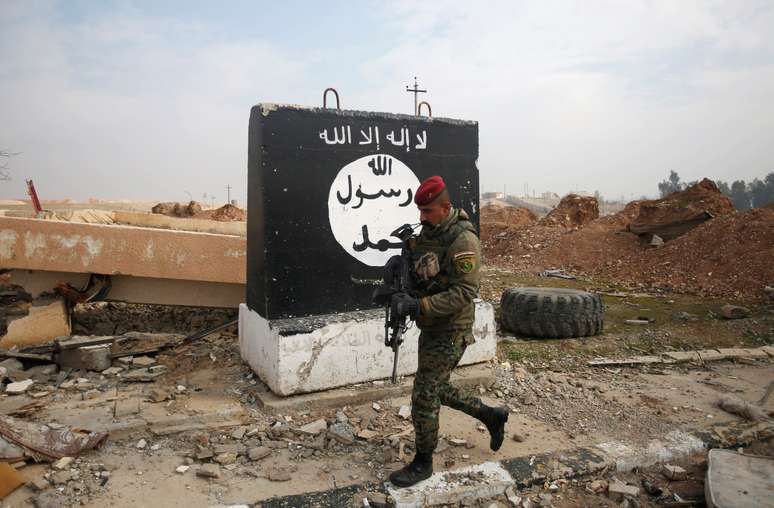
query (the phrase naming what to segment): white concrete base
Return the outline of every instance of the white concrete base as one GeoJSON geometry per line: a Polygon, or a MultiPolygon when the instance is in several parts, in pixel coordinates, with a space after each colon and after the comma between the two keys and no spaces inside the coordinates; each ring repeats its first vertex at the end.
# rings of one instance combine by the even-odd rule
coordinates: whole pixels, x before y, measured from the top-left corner
{"type": "Polygon", "coordinates": [[[385,485],[389,495],[394,499],[396,508],[420,508],[425,506],[448,505],[455,505],[467,499],[473,501],[484,498],[490,498],[503,494],[508,487],[515,483],[508,472],[497,462],[488,462],[456,470],[436,473],[426,480],[407,488],[396,488],[389,483],[385,485]]]}
{"type": "MultiPolygon", "coordinates": [[[[384,318],[372,318],[329,323],[311,332],[281,336],[276,326],[242,303],[239,308],[239,339],[242,358],[274,393],[282,396],[317,391],[374,380],[389,378],[392,371],[393,353],[384,344],[384,318]]],[[[476,343],[468,347],[460,363],[464,365],[489,361],[496,356],[496,324],[492,305],[477,299],[475,321],[473,329],[476,343]]],[[[409,375],[415,373],[417,366],[417,342],[419,331],[415,326],[406,332],[399,354],[398,375],[409,375]]]]}

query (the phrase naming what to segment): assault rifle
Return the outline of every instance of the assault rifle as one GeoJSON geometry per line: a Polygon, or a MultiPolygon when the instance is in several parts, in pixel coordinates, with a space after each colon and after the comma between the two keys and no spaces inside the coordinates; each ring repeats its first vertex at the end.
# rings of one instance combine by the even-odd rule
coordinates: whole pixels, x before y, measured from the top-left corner
{"type": "Polygon", "coordinates": [[[413,289],[412,277],[410,272],[411,256],[408,244],[414,233],[413,227],[408,223],[394,230],[390,235],[401,240],[402,244],[401,254],[391,257],[385,266],[384,275],[384,285],[376,289],[372,298],[374,303],[385,306],[385,346],[390,347],[394,354],[393,367],[391,379],[393,384],[397,383],[397,368],[399,348],[403,341],[402,337],[408,327],[407,316],[400,316],[392,311],[392,298],[396,293],[409,292],[413,289]]]}

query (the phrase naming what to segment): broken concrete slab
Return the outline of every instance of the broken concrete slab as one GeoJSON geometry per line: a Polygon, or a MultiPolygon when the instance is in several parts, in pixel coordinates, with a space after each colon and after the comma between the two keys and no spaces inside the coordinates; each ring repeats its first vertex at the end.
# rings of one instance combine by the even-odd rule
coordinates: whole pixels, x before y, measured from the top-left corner
{"type": "Polygon", "coordinates": [[[612,500],[618,502],[622,501],[627,496],[635,498],[639,495],[640,489],[635,486],[628,485],[618,481],[614,481],[608,485],[608,497],[612,500]]]}
{"type": "Polygon", "coordinates": [[[683,468],[679,466],[668,464],[663,464],[661,472],[666,479],[674,481],[685,480],[687,476],[687,471],[683,468]]]}
{"type": "Polygon", "coordinates": [[[771,506],[772,496],[774,489],[774,460],[770,457],[743,454],[728,450],[713,449],[709,452],[705,486],[705,496],[708,508],[724,508],[728,507],[747,508],[771,506]]]}
{"type": "Polygon", "coordinates": [[[102,344],[80,347],[76,347],[63,349],[56,354],[56,361],[62,369],[77,369],[101,372],[111,367],[111,348],[110,344],[102,344]]]}
{"type": "Polygon", "coordinates": [[[220,471],[220,467],[216,464],[203,464],[196,472],[196,476],[211,479],[215,479],[220,478],[221,474],[220,471]]]}
{"type": "Polygon", "coordinates": [[[5,393],[9,395],[17,395],[25,393],[29,388],[33,386],[35,382],[30,379],[25,380],[17,382],[9,383],[6,387],[5,393]]]}
{"type": "Polygon", "coordinates": [[[386,486],[387,492],[394,499],[396,508],[403,508],[442,505],[455,505],[465,500],[473,500],[498,496],[504,493],[506,489],[514,483],[509,473],[497,462],[488,462],[456,470],[435,473],[428,479],[408,488],[396,488],[387,482],[386,486]]]}
{"type": "Polygon", "coordinates": [[[22,347],[41,344],[52,341],[57,337],[70,335],[71,331],[69,313],[63,299],[59,299],[49,303],[42,303],[30,306],[28,315],[8,321],[7,333],[0,338],[0,348],[9,349],[14,346],[22,347]]]}
{"type": "Polygon", "coordinates": [[[297,430],[302,433],[311,435],[315,435],[319,434],[327,429],[327,422],[323,419],[319,419],[302,426],[297,430]]]}

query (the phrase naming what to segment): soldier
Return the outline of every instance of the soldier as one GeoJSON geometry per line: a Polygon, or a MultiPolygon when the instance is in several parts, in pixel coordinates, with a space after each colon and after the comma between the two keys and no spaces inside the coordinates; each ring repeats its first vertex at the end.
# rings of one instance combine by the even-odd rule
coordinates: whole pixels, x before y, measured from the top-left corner
{"type": "Polygon", "coordinates": [[[490,448],[494,451],[499,450],[504,438],[504,427],[508,417],[507,409],[487,406],[479,399],[461,390],[450,383],[451,372],[460,360],[467,346],[473,343],[474,299],[478,294],[480,278],[480,245],[475,229],[464,210],[453,208],[443,180],[440,176],[433,176],[423,181],[415,194],[415,202],[419,208],[422,230],[411,249],[416,290],[413,295],[402,293],[395,294],[390,302],[394,313],[414,319],[421,330],[418,347],[418,365],[412,393],[412,417],[415,433],[415,457],[410,464],[390,475],[390,480],[397,488],[410,486],[433,475],[432,456],[437,444],[439,424],[438,417],[441,404],[454,408],[478,419],[485,424],[490,434],[490,448]]]}

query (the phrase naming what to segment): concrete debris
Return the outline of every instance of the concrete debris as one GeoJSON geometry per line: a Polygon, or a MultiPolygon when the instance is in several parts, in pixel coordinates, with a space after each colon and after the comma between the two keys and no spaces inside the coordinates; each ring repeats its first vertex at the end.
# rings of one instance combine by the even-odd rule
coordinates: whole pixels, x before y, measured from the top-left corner
{"type": "Polygon", "coordinates": [[[405,420],[409,419],[411,416],[411,409],[408,405],[403,405],[399,408],[398,415],[405,420]]]}
{"type": "Polygon", "coordinates": [[[148,399],[152,402],[157,403],[165,401],[169,399],[171,395],[169,390],[161,388],[152,388],[148,393],[148,399]]]}
{"type": "Polygon", "coordinates": [[[454,446],[460,447],[465,446],[469,443],[464,439],[460,438],[450,438],[452,439],[448,439],[448,442],[454,446]]]}
{"type": "Polygon", "coordinates": [[[68,427],[52,424],[44,425],[23,420],[0,414],[0,460],[11,462],[23,460],[27,457],[33,457],[40,461],[48,461],[57,460],[66,456],[75,457],[85,450],[89,450],[101,446],[107,438],[108,434],[103,432],[92,432],[81,430],[75,430],[68,427]]]}
{"type": "Polygon", "coordinates": [[[271,454],[271,449],[266,447],[254,447],[249,449],[247,453],[248,457],[251,461],[257,461],[263,459],[271,454]]]}
{"type": "Polygon", "coordinates": [[[141,450],[146,448],[147,444],[147,441],[144,439],[140,439],[136,444],[136,448],[141,450]]]}
{"type": "Polygon", "coordinates": [[[373,409],[378,412],[379,411],[381,411],[381,407],[378,403],[374,402],[372,405],[372,409],[373,409]]]}
{"type": "Polygon", "coordinates": [[[664,240],[659,236],[655,234],[653,234],[648,245],[655,248],[662,247],[664,244],[664,240]]]}
{"type": "Polygon", "coordinates": [[[347,423],[338,423],[338,422],[328,427],[328,435],[333,438],[342,443],[348,445],[354,443],[355,440],[354,429],[352,426],[347,423]]]}
{"type": "Polygon", "coordinates": [[[608,482],[602,479],[598,479],[590,482],[585,487],[587,491],[593,494],[598,494],[606,492],[608,489],[608,482]]]}
{"type": "Polygon", "coordinates": [[[60,508],[68,504],[66,496],[55,490],[51,491],[47,491],[42,493],[33,499],[33,503],[36,508],[60,508]]]}
{"type": "Polygon", "coordinates": [[[120,399],[116,400],[114,408],[114,418],[122,418],[140,413],[141,399],[132,397],[134,398],[120,399]]]}
{"type": "Polygon", "coordinates": [[[328,429],[327,423],[325,419],[319,419],[302,426],[297,430],[302,433],[311,435],[315,435],[319,434],[323,432],[328,429]]]}
{"type": "Polygon", "coordinates": [[[27,482],[26,486],[34,492],[40,492],[44,491],[52,485],[46,479],[41,477],[37,477],[27,482]]]}
{"type": "MultiPolygon", "coordinates": [[[[95,345],[80,347],[69,347],[61,349],[56,355],[55,359],[61,369],[77,369],[101,372],[111,367],[111,348],[110,344],[95,345]]],[[[59,347],[64,347],[65,343],[61,343],[59,347]]]]}
{"type": "Polygon", "coordinates": [[[687,476],[687,471],[683,468],[679,466],[674,465],[664,464],[662,467],[662,474],[666,479],[674,481],[685,480],[687,476]]]}
{"type": "Polygon", "coordinates": [[[293,479],[289,471],[283,468],[278,468],[273,468],[267,471],[267,477],[270,481],[277,482],[284,482],[293,479]]]}
{"type": "Polygon", "coordinates": [[[23,363],[14,358],[8,358],[0,362],[0,367],[4,368],[8,371],[14,370],[19,371],[23,371],[24,369],[23,363]]]}
{"type": "Polygon", "coordinates": [[[368,440],[374,439],[380,435],[379,432],[367,429],[365,429],[357,433],[357,437],[361,439],[368,440]]]}
{"type": "Polygon", "coordinates": [[[220,468],[217,464],[203,464],[196,472],[196,476],[211,479],[215,479],[220,478],[221,475],[220,468]]]}
{"type": "Polygon", "coordinates": [[[346,414],[341,410],[337,410],[336,415],[336,421],[339,423],[347,423],[349,420],[346,414]]]}
{"type": "Polygon", "coordinates": [[[156,360],[154,358],[147,356],[140,356],[138,357],[133,357],[132,362],[133,365],[141,367],[149,367],[152,365],[156,364],[156,360]]]}
{"type": "Polygon", "coordinates": [[[749,316],[750,312],[749,308],[727,304],[721,307],[720,312],[721,316],[726,319],[741,319],[749,316]]]}
{"type": "Polygon", "coordinates": [[[614,481],[608,485],[608,497],[612,500],[618,502],[622,501],[625,496],[637,497],[641,491],[638,487],[625,484],[619,481],[614,481]]]}
{"type": "Polygon", "coordinates": [[[247,428],[245,427],[239,427],[235,429],[234,429],[231,434],[231,438],[237,440],[242,440],[247,432],[247,428]]]}
{"type": "Polygon", "coordinates": [[[55,470],[64,470],[70,467],[71,463],[74,461],[74,457],[63,457],[51,465],[55,470]]]}
{"type": "Polygon", "coordinates": [[[181,474],[185,474],[190,468],[190,466],[186,465],[180,465],[175,469],[176,473],[181,474]]]}
{"type": "Polygon", "coordinates": [[[102,371],[102,374],[108,376],[115,376],[121,373],[124,369],[124,368],[120,366],[116,366],[114,367],[110,367],[102,371]]]}
{"type": "Polygon", "coordinates": [[[6,387],[5,393],[12,395],[17,395],[25,393],[25,392],[36,383],[33,380],[29,379],[27,380],[21,381],[8,384],[6,387]]]}
{"type": "Polygon", "coordinates": [[[213,460],[219,464],[224,465],[232,464],[236,462],[237,458],[237,454],[233,453],[222,453],[215,456],[213,460]]]}

